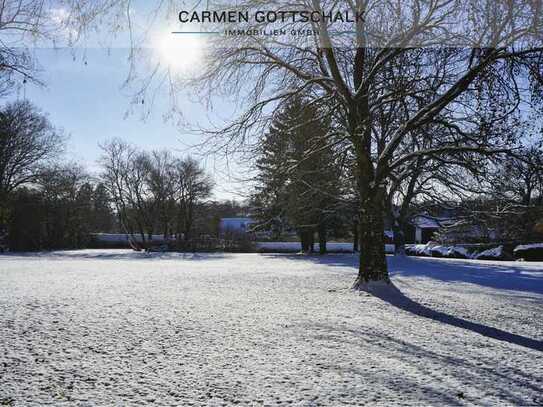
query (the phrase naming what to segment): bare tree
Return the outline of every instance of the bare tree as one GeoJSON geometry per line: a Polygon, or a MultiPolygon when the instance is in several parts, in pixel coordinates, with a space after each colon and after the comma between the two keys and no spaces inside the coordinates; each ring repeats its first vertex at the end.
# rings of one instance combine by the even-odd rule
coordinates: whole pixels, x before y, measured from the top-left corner
{"type": "Polygon", "coordinates": [[[178,240],[182,235],[186,241],[190,240],[197,207],[201,202],[210,196],[213,183],[198,162],[191,158],[177,159],[167,151],[156,151],[150,154],[135,147],[119,139],[115,139],[101,146],[104,152],[100,162],[103,168],[101,178],[115,205],[121,226],[130,237],[133,248],[138,249],[145,248],[151,243],[153,231],[160,230],[167,236],[175,230],[178,240]]]}
{"type": "Polygon", "coordinates": [[[389,281],[383,241],[383,219],[387,186],[394,171],[429,155],[438,156],[454,152],[476,152],[491,154],[507,150],[507,144],[486,129],[483,115],[477,115],[477,108],[500,89],[511,96],[509,107],[514,105],[516,82],[511,66],[521,69],[536,66],[541,58],[540,24],[541,2],[483,1],[466,7],[465,2],[446,0],[396,2],[392,1],[356,1],[334,2],[314,0],[310,2],[276,2],[244,1],[236,7],[253,12],[264,7],[274,10],[303,9],[325,13],[331,10],[349,10],[353,14],[364,11],[366,20],[338,25],[322,20],[315,23],[290,20],[256,24],[251,20],[240,29],[317,29],[318,35],[311,37],[272,38],[247,35],[233,39],[227,36],[212,41],[202,73],[197,79],[209,93],[217,90],[234,95],[248,107],[243,114],[219,131],[211,132],[207,145],[214,141],[215,148],[235,148],[256,139],[270,120],[270,107],[299,93],[310,94],[313,103],[322,107],[340,125],[328,134],[328,143],[347,140],[354,153],[360,208],[361,253],[359,274],[354,288],[363,288],[371,281],[389,281]],[[410,140],[418,140],[422,136],[418,130],[432,123],[440,125],[442,130],[428,143],[413,143],[421,148],[411,150],[401,148],[410,140]],[[404,114],[383,125],[377,121],[379,112],[385,116],[395,109],[402,109],[404,114]],[[452,25],[463,17],[462,24],[452,25]],[[251,86],[243,86],[251,78],[251,86]],[[352,35],[340,35],[346,30],[352,35]]]}
{"type": "Polygon", "coordinates": [[[185,241],[190,241],[194,222],[195,214],[198,204],[210,196],[213,185],[213,182],[196,160],[189,157],[182,160],[178,160],[175,166],[175,189],[174,196],[178,206],[177,227],[177,234],[178,238],[183,237],[185,241]]]}
{"type": "Polygon", "coordinates": [[[100,162],[103,168],[101,178],[115,206],[121,227],[130,238],[130,243],[134,249],[139,250],[146,245],[149,230],[149,216],[147,212],[148,198],[145,182],[148,176],[150,167],[148,157],[129,144],[119,139],[115,139],[101,146],[103,151],[100,162]]]}
{"type": "Polygon", "coordinates": [[[160,151],[153,151],[150,156],[150,169],[147,180],[151,194],[151,211],[154,216],[154,221],[157,225],[157,230],[161,230],[165,238],[169,236],[173,233],[175,214],[176,216],[174,194],[176,186],[175,182],[176,180],[175,167],[176,161],[172,154],[166,150],[160,151]]]}
{"type": "Polygon", "coordinates": [[[27,101],[10,103],[0,110],[0,200],[5,200],[8,194],[21,185],[35,181],[40,172],[40,168],[49,161],[57,157],[62,152],[64,145],[64,139],[53,127],[45,115],[27,101]]]}
{"type": "Polygon", "coordinates": [[[531,205],[543,205],[543,151],[539,145],[534,145],[516,151],[514,156],[500,162],[493,178],[493,192],[502,198],[510,200],[527,207],[531,205]]]}
{"type": "MultiPolygon", "coordinates": [[[[29,82],[43,86],[40,76],[41,66],[36,53],[32,51],[33,47],[75,47],[81,45],[85,46],[85,42],[90,36],[101,37],[100,41],[107,45],[108,39],[116,38],[118,34],[132,31],[133,21],[132,0],[2,0],[0,4],[0,97],[9,94],[20,85],[29,82]]],[[[160,2],[158,9],[172,1],[160,2]]]]}
{"type": "Polygon", "coordinates": [[[486,193],[488,184],[483,181],[488,178],[488,158],[478,152],[452,151],[447,154],[420,156],[414,161],[392,173],[388,185],[386,199],[388,211],[391,217],[394,235],[395,253],[401,255],[405,253],[405,238],[404,234],[410,218],[417,213],[425,209],[429,202],[433,206],[440,206],[444,209],[458,206],[462,200],[468,200],[477,195],[486,193]]]}

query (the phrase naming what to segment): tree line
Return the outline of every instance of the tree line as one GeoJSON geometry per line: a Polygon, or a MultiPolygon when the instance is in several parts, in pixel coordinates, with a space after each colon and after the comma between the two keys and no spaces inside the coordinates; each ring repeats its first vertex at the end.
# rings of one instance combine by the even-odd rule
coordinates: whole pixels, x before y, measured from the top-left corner
{"type": "Polygon", "coordinates": [[[153,234],[161,234],[166,238],[189,241],[195,232],[217,235],[220,216],[236,215],[243,208],[235,202],[214,202],[209,200],[214,182],[197,161],[190,157],[180,158],[165,150],[146,152],[118,138],[103,144],[99,173],[92,176],[84,167],[72,162],[65,162],[65,137],[51,124],[46,115],[28,101],[16,101],[0,108],[0,236],[3,247],[13,250],[43,250],[87,247],[92,233],[111,232],[127,234],[134,249],[144,249],[150,244],[153,234]]]}
{"type": "MultiPolygon", "coordinates": [[[[385,203],[382,210],[387,226],[393,233],[396,254],[405,253],[405,231],[412,216],[422,213],[439,217],[445,211],[453,220],[434,237],[437,241],[449,243],[480,243],[494,241],[520,243],[538,241],[543,238],[543,155],[540,124],[531,115],[521,119],[513,115],[508,119],[511,126],[505,130],[492,126],[492,131],[506,138],[510,148],[507,154],[459,154],[448,157],[419,157],[403,174],[399,173],[386,188],[385,203]]],[[[356,188],[356,177],[352,170],[353,153],[341,142],[333,144],[327,143],[326,137],[333,125],[326,115],[307,98],[296,96],[278,107],[269,126],[255,152],[255,187],[251,201],[258,223],[257,230],[267,230],[275,240],[280,238],[289,227],[297,232],[304,252],[313,251],[314,235],[318,236],[320,252],[325,254],[328,235],[345,239],[349,235],[353,240],[353,249],[357,252],[360,234],[358,211],[359,199],[356,188]]],[[[439,128],[429,127],[435,138],[439,137],[439,128]]]]}
{"type": "Polygon", "coordinates": [[[100,162],[103,169],[101,177],[114,205],[122,230],[132,237],[137,235],[138,239],[131,239],[131,245],[138,250],[151,242],[153,233],[160,232],[165,238],[172,237],[178,240],[190,241],[201,203],[211,195],[213,182],[196,160],[189,157],[184,159],[174,157],[170,152],[165,150],[148,152],[142,151],[121,140],[114,140],[102,146],[103,154],[100,162]]]}

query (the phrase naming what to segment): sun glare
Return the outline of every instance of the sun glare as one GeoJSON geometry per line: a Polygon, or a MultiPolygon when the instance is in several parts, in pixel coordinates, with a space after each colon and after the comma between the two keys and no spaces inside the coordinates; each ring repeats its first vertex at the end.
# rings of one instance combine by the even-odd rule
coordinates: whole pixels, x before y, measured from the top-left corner
{"type": "Polygon", "coordinates": [[[188,72],[198,67],[202,61],[203,57],[203,50],[205,46],[205,39],[198,34],[188,33],[174,34],[170,32],[161,35],[157,45],[160,63],[165,65],[170,69],[179,73],[188,72]]]}

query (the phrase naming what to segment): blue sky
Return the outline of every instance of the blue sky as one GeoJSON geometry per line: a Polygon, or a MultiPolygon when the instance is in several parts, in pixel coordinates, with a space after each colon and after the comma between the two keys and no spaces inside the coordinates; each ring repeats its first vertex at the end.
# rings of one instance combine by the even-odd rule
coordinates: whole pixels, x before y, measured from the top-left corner
{"type": "MultiPolygon", "coordinates": [[[[234,181],[236,177],[247,177],[247,166],[231,157],[228,162],[220,157],[209,156],[205,158],[197,155],[202,150],[188,148],[204,140],[189,130],[198,126],[207,128],[210,123],[217,124],[232,116],[235,108],[233,103],[224,99],[213,99],[214,110],[210,111],[200,103],[195,103],[193,95],[176,93],[176,105],[182,112],[186,126],[164,118],[172,106],[168,93],[164,88],[155,95],[149,115],[142,119],[143,110],[151,107],[150,99],[143,105],[131,105],[133,93],[138,87],[133,82],[131,87],[123,87],[129,73],[128,57],[130,41],[126,27],[112,34],[110,26],[97,24],[96,29],[87,31],[74,48],[62,48],[62,42],[68,42],[69,28],[59,30],[57,48],[47,39],[36,40],[32,37],[20,37],[17,31],[1,31],[1,39],[11,46],[24,46],[30,49],[41,70],[37,76],[46,86],[28,83],[7,99],[26,98],[46,113],[54,126],[62,130],[69,137],[66,158],[83,164],[95,175],[100,170],[97,161],[101,153],[99,143],[117,136],[144,149],[168,149],[179,156],[192,155],[199,159],[216,181],[215,199],[242,199],[247,190],[246,184],[234,181]]],[[[179,72],[179,61],[183,70],[192,69],[198,59],[199,40],[188,36],[174,36],[171,31],[179,28],[176,8],[170,9],[166,8],[151,19],[157,3],[144,0],[134,0],[131,4],[131,19],[136,45],[150,48],[149,66],[154,67],[157,61],[179,72]]],[[[46,13],[53,21],[64,18],[65,10],[61,2],[57,8],[52,6],[46,13]]],[[[188,1],[178,5],[191,8],[199,2],[188,1]]],[[[149,75],[143,68],[143,75],[149,75]]]]}
{"type": "MultiPolygon", "coordinates": [[[[33,52],[42,69],[38,77],[45,83],[44,87],[28,83],[11,98],[27,98],[46,113],[55,126],[62,129],[69,136],[67,158],[83,164],[93,172],[98,171],[97,160],[101,154],[98,143],[114,137],[120,137],[145,149],[168,149],[181,156],[199,152],[188,148],[202,140],[199,136],[192,133],[187,129],[165,120],[163,116],[169,111],[170,105],[167,93],[160,93],[155,97],[150,115],[143,120],[141,106],[130,106],[131,90],[122,87],[128,75],[127,49],[115,48],[108,50],[101,48],[93,48],[84,50],[62,49],[35,49],[33,52]]],[[[244,189],[242,184],[236,183],[230,175],[236,176],[236,172],[240,171],[240,166],[234,164],[228,171],[224,161],[216,157],[209,157],[202,161],[208,171],[214,176],[216,183],[215,197],[221,199],[239,198],[237,192],[244,189]]],[[[200,103],[190,102],[190,96],[180,94],[178,100],[186,121],[190,124],[209,122],[209,113],[200,103]]],[[[226,102],[218,100],[218,111],[228,107],[226,102]]]]}

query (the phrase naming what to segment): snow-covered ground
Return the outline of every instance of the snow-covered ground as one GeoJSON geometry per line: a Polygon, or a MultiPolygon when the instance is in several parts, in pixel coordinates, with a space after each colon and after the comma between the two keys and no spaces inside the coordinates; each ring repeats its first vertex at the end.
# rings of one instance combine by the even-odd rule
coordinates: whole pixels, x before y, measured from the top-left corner
{"type": "Polygon", "coordinates": [[[377,297],[348,290],[356,275],[356,255],[302,256],[294,255],[137,253],[123,250],[88,250],[45,254],[0,256],[0,403],[19,405],[242,405],[279,404],[340,406],[349,404],[412,405],[543,405],[543,264],[388,257],[394,283],[403,294],[377,297]]]}

